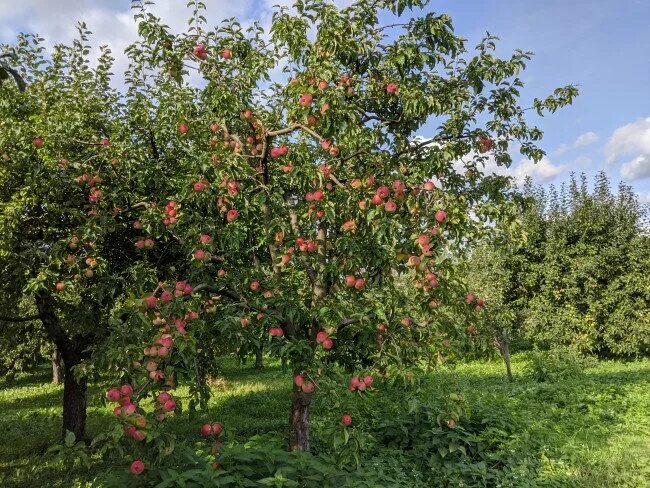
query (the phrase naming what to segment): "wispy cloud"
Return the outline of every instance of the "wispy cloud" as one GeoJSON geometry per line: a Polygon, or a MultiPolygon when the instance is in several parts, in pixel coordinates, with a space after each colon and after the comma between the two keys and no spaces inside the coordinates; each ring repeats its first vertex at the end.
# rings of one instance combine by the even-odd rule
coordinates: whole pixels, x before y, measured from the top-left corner
{"type": "Polygon", "coordinates": [[[647,117],[618,128],[614,132],[610,138],[605,148],[605,154],[607,162],[611,164],[622,158],[620,157],[632,155],[633,159],[623,164],[620,169],[620,174],[622,178],[630,180],[638,180],[650,177],[650,117],[647,117]]]}
{"type": "Polygon", "coordinates": [[[598,135],[594,132],[589,131],[578,136],[574,142],[570,144],[561,144],[555,152],[556,155],[561,155],[573,150],[589,145],[596,143],[599,139],[598,135]]]}

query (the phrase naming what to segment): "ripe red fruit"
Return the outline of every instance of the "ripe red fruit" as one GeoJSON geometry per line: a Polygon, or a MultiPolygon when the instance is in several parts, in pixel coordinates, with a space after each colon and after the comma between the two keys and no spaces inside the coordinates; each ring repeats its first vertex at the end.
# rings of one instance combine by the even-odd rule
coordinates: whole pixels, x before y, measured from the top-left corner
{"type": "Polygon", "coordinates": [[[348,275],[347,277],[346,275],[345,282],[346,286],[351,287],[355,286],[356,282],[356,278],[354,276],[350,275],[348,275]]]}
{"type": "Polygon", "coordinates": [[[176,402],[173,400],[169,400],[164,403],[164,409],[169,412],[174,411],[176,408],[176,402]]]}
{"type": "Polygon", "coordinates": [[[343,414],[341,417],[341,422],[344,426],[348,426],[352,424],[352,417],[348,414],[343,414]]]}
{"type": "Polygon", "coordinates": [[[169,290],[168,292],[167,290],[162,293],[160,298],[164,305],[168,303],[172,300],[173,296],[173,295],[169,290]]]}
{"type": "Polygon", "coordinates": [[[252,291],[256,291],[259,289],[260,285],[259,281],[255,280],[252,280],[250,284],[250,288],[252,291]]]}
{"type": "Polygon", "coordinates": [[[372,197],[371,202],[374,205],[381,205],[383,202],[382,198],[378,195],[376,194],[372,197]]]}
{"type": "Polygon", "coordinates": [[[206,48],[204,44],[200,43],[193,48],[193,52],[196,57],[204,61],[207,57],[206,48]]]}
{"type": "Polygon", "coordinates": [[[209,424],[203,424],[201,428],[201,436],[202,434],[205,438],[206,437],[212,434],[212,426],[209,424]]]}
{"type": "Polygon", "coordinates": [[[305,381],[305,380],[303,376],[299,374],[298,374],[294,376],[294,383],[297,387],[301,388],[305,381]]]}
{"type": "Polygon", "coordinates": [[[193,184],[193,188],[195,192],[199,192],[204,190],[208,186],[206,182],[202,181],[198,181],[193,184]]]}
{"type": "Polygon", "coordinates": [[[138,459],[134,461],[131,463],[130,468],[131,473],[135,475],[139,475],[143,473],[145,469],[145,466],[142,460],[138,459]]]}
{"type": "Polygon", "coordinates": [[[131,425],[128,425],[124,427],[124,431],[127,436],[132,437],[133,435],[137,430],[135,426],[131,425]]]}
{"type": "Polygon", "coordinates": [[[307,382],[302,385],[302,388],[303,392],[310,394],[314,392],[315,388],[315,383],[311,382],[307,382]]]}
{"type": "Polygon", "coordinates": [[[129,384],[125,384],[120,387],[120,394],[127,397],[132,395],[133,391],[133,387],[129,384]]]}
{"type": "Polygon", "coordinates": [[[493,146],[493,142],[490,138],[484,137],[483,137],[479,139],[479,152],[482,153],[488,152],[493,146]]]}
{"type": "Polygon", "coordinates": [[[317,343],[321,343],[325,340],[326,340],[328,336],[326,332],[324,331],[319,331],[317,334],[316,339],[317,343]]]}
{"type": "Polygon", "coordinates": [[[324,91],[328,86],[328,82],[325,80],[320,80],[318,84],[318,87],[320,91],[324,91]]]}
{"type": "Polygon", "coordinates": [[[117,388],[112,388],[107,391],[106,396],[107,400],[110,402],[115,402],[119,401],[121,395],[120,394],[120,390],[117,388]]]}
{"type": "Polygon", "coordinates": [[[307,93],[301,95],[299,99],[299,103],[301,107],[307,107],[311,105],[313,98],[311,94],[307,93]]]}
{"type": "Polygon", "coordinates": [[[148,308],[156,308],[158,304],[158,299],[154,296],[149,296],[144,300],[145,304],[148,308]]]}
{"type": "Polygon", "coordinates": [[[368,375],[363,378],[363,383],[367,386],[371,386],[373,383],[373,377],[369,375],[368,375]]]}
{"type": "Polygon", "coordinates": [[[138,442],[142,442],[145,439],[146,435],[143,431],[136,430],[132,435],[133,439],[138,442]]]}
{"type": "Polygon", "coordinates": [[[130,403],[128,404],[123,406],[123,413],[125,413],[125,415],[129,416],[134,414],[136,410],[136,405],[132,403],[130,403]]]}
{"type": "Polygon", "coordinates": [[[33,143],[35,147],[40,149],[41,148],[44,146],[44,142],[42,138],[38,137],[36,137],[35,139],[34,137],[33,143]]]}
{"type": "Polygon", "coordinates": [[[224,59],[230,59],[232,56],[232,52],[228,49],[224,49],[221,54],[224,59]]]}
{"type": "Polygon", "coordinates": [[[158,395],[157,399],[159,402],[164,404],[164,403],[172,398],[170,394],[167,392],[162,392],[158,395]]]}
{"type": "Polygon", "coordinates": [[[357,290],[360,290],[364,288],[365,286],[365,279],[361,278],[357,278],[359,279],[356,279],[354,286],[357,290]]]}
{"type": "Polygon", "coordinates": [[[397,206],[395,203],[395,202],[389,200],[389,201],[385,203],[384,207],[387,212],[389,213],[393,213],[397,210],[397,206]]]}
{"type": "Polygon", "coordinates": [[[444,222],[446,219],[446,212],[443,210],[438,210],[435,215],[435,220],[440,223],[444,222]]]}
{"type": "Polygon", "coordinates": [[[333,346],[333,340],[329,338],[326,338],[322,343],[324,349],[328,350],[332,348],[333,346]]]}
{"type": "Polygon", "coordinates": [[[381,186],[377,189],[376,193],[379,197],[383,199],[389,196],[390,192],[390,190],[385,186],[381,186]]]}
{"type": "Polygon", "coordinates": [[[474,300],[475,298],[473,294],[472,293],[468,293],[466,296],[465,301],[466,304],[471,304],[474,300]]]}
{"type": "Polygon", "coordinates": [[[388,83],[386,87],[386,92],[389,94],[396,94],[398,90],[398,85],[394,83],[388,83]]]}
{"type": "Polygon", "coordinates": [[[237,210],[233,209],[232,209],[227,212],[226,218],[228,222],[231,222],[237,219],[238,215],[238,214],[237,210]]]}
{"type": "Polygon", "coordinates": [[[217,423],[212,424],[212,430],[215,435],[219,435],[222,432],[223,428],[222,424],[217,422],[217,423]]]}
{"type": "Polygon", "coordinates": [[[64,291],[66,287],[65,283],[61,282],[57,282],[55,286],[56,291],[58,292],[62,292],[64,291]]]}
{"type": "Polygon", "coordinates": [[[201,234],[199,238],[199,240],[202,244],[206,244],[210,242],[211,240],[211,236],[206,234],[201,234]]]}
{"type": "Polygon", "coordinates": [[[106,146],[110,145],[110,142],[108,138],[101,138],[99,142],[101,146],[106,146]]]}
{"type": "Polygon", "coordinates": [[[320,190],[317,190],[317,191],[313,193],[313,200],[319,201],[323,200],[324,196],[324,192],[320,190]]]}
{"type": "Polygon", "coordinates": [[[424,190],[428,191],[432,191],[435,190],[435,184],[431,181],[426,181],[423,186],[424,190]]]}
{"type": "Polygon", "coordinates": [[[178,129],[181,134],[184,134],[188,132],[189,128],[187,124],[183,123],[181,123],[180,125],[179,123],[178,129]]]}
{"type": "Polygon", "coordinates": [[[323,150],[329,151],[332,145],[332,144],[331,140],[327,139],[323,139],[320,143],[321,146],[323,150]]]}

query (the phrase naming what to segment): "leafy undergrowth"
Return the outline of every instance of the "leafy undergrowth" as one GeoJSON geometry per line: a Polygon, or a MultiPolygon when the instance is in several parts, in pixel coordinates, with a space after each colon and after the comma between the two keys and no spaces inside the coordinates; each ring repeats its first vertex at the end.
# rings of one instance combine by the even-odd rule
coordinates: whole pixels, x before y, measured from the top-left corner
{"type": "MultiPolygon", "coordinates": [[[[530,365],[525,354],[514,357],[515,382],[506,381],[501,362],[474,362],[458,366],[455,371],[435,371],[416,393],[377,384],[374,392],[346,405],[355,420],[350,439],[361,444],[360,468],[355,471],[353,451],[346,455],[345,445],[330,451],[332,432],[340,432],[338,413],[322,400],[315,405],[313,443],[317,456],[300,456],[283,452],[289,385],[289,380],[276,364],[261,372],[242,369],[232,363],[225,363],[223,380],[215,382],[208,412],[200,412],[194,419],[180,414],[170,422],[170,428],[188,441],[186,449],[193,452],[202,444],[196,427],[204,420],[220,421],[227,427],[229,444],[219,461],[227,471],[214,475],[209,462],[195,464],[187,474],[170,470],[163,474],[170,480],[167,486],[180,486],[174,478],[209,480],[192,486],[237,486],[238,479],[257,479],[270,486],[516,486],[645,487],[650,479],[650,360],[631,362],[601,362],[578,377],[540,382],[527,372],[530,365]],[[450,393],[458,390],[462,393],[459,423],[452,430],[446,424],[450,393]]],[[[13,384],[0,386],[0,487],[62,487],[87,486],[92,479],[113,479],[116,487],[133,480],[122,464],[113,465],[91,456],[89,469],[82,464],[67,464],[46,451],[59,437],[62,388],[48,384],[47,370],[36,374],[19,376],[13,384]],[[109,469],[113,476],[100,477],[109,469]]],[[[88,430],[92,437],[114,422],[100,400],[106,384],[91,390],[88,430]]]]}

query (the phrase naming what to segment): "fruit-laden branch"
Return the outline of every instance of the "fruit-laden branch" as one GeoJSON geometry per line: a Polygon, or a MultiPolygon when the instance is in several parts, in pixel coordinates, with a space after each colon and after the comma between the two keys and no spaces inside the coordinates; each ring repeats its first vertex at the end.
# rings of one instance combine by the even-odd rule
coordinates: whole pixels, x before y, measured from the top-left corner
{"type": "Polygon", "coordinates": [[[368,320],[370,317],[366,315],[366,316],[359,317],[355,318],[348,318],[342,319],[339,323],[337,330],[339,332],[349,325],[350,325],[361,322],[365,320],[368,320]]]}
{"type": "Polygon", "coordinates": [[[440,142],[461,140],[473,137],[473,134],[462,134],[458,136],[445,136],[435,137],[415,144],[411,144],[406,148],[393,154],[392,158],[396,158],[403,155],[412,153],[417,151],[427,146],[440,142]]]}
{"type": "Polygon", "coordinates": [[[301,130],[306,132],[311,135],[318,140],[321,141],[323,140],[323,137],[308,127],[301,124],[294,124],[285,128],[274,131],[270,131],[265,134],[269,137],[274,137],[291,133],[297,130],[301,130]]]}
{"type": "Polygon", "coordinates": [[[249,302],[245,297],[241,296],[232,290],[221,288],[217,288],[204,283],[194,287],[192,291],[194,293],[204,290],[229,299],[236,304],[239,304],[247,307],[252,310],[269,315],[272,315],[281,320],[283,319],[282,315],[275,310],[270,310],[267,308],[258,306],[249,302]]]}

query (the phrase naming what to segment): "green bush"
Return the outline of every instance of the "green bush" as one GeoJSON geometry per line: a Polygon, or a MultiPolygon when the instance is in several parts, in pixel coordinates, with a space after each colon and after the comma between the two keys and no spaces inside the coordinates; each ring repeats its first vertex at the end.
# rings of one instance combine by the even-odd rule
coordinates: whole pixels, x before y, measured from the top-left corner
{"type": "Polygon", "coordinates": [[[547,351],[532,351],[530,355],[531,361],[529,372],[533,379],[539,382],[552,382],[570,379],[574,379],[583,376],[585,369],[594,365],[594,359],[589,357],[583,356],[580,352],[573,348],[567,347],[558,347],[547,351]]]}

